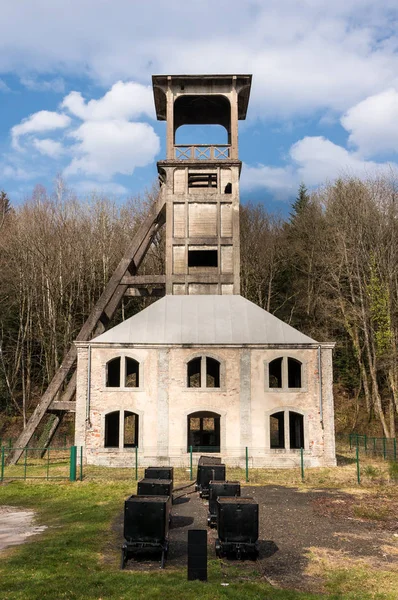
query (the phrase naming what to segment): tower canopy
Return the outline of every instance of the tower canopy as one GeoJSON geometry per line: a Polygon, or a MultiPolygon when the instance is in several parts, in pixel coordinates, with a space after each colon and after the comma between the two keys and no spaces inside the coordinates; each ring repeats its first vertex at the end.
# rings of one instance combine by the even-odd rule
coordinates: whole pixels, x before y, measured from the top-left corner
{"type": "Polygon", "coordinates": [[[225,102],[232,90],[236,90],[238,97],[238,119],[245,120],[250,92],[252,75],[204,74],[206,75],[154,75],[152,79],[154,91],[156,115],[158,120],[167,120],[167,92],[169,89],[175,99],[183,96],[187,98],[181,105],[181,118],[186,118],[179,124],[225,124],[220,121],[220,116],[225,115],[225,102]]]}

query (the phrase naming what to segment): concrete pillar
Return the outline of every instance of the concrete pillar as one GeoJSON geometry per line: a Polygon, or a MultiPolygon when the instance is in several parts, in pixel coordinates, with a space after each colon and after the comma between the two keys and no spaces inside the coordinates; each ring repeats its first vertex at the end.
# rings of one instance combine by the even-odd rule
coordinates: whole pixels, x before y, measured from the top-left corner
{"type": "Polygon", "coordinates": [[[169,349],[160,349],[158,353],[158,385],[157,408],[158,421],[157,444],[157,453],[158,457],[166,457],[169,453],[169,391],[169,349]]]}
{"type": "Polygon", "coordinates": [[[240,360],[240,439],[241,449],[251,444],[251,349],[242,349],[240,360]]]}

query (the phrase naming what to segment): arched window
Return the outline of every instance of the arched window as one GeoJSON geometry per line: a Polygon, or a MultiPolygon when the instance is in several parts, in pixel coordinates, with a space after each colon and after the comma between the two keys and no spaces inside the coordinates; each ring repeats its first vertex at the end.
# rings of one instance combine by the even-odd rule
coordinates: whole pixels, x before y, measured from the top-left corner
{"type": "Polygon", "coordinates": [[[135,360],[126,356],[125,363],[125,387],[139,387],[139,363],[135,360]]]}
{"type": "Polygon", "coordinates": [[[282,388],[282,358],[277,358],[269,363],[269,388],[282,388]]]}
{"type": "Polygon", "coordinates": [[[188,414],[188,437],[187,442],[188,450],[189,452],[191,446],[193,452],[220,452],[220,415],[216,413],[204,411],[188,414]]]}
{"type": "Polygon", "coordinates": [[[298,360],[291,357],[279,357],[268,363],[268,371],[267,375],[268,379],[268,389],[279,389],[283,390],[294,389],[302,389],[302,372],[303,364],[298,360]]]}
{"type": "Polygon", "coordinates": [[[139,417],[136,413],[128,411],[114,411],[105,415],[105,429],[104,448],[117,448],[122,447],[126,448],[133,447],[138,447],[139,421],[139,417]],[[121,421],[121,415],[122,417],[122,424],[121,421]]]}
{"type": "Polygon", "coordinates": [[[120,376],[121,358],[117,357],[109,361],[106,366],[106,387],[120,387],[120,376]]]}
{"type": "Polygon", "coordinates": [[[289,410],[289,426],[290,448],[293,449],[297,449],[304,448],[304,420],[303,415],[289,410]]]}
{"type": "Polygon", "coordinates": [[[300,413],[286,409],[270,414],[269,419],[269,443],[271,449],[283,449],[287,448],[292,449],[299,449],[305,447],[304,429],[304,415],[300,413]]]}
{"type": "Polygon", "coordinates": [[[115,411],[110,413],[106,414],[105,419],[105,437],[104,446],[107,448],[119,448],[120,422],[120,411],[115,411]]]}
{"type": "Polygon", "coordinates": [[[140,365],[137,361],[130,357],[121,357],[119,356],[107,362],[106,367],[106,387],[119,388],[138,388],[140,383],[140,379],[139,375],[140,365]]]}
{"type": "Polygon", "coordinates": [[[138,447],[138,429],[139,419],[138,415],[132,412],[126,411],[124,413],[124,434],[123,447],[138,447]]]}
{"type": "Polygon", "coordinates": [[[301,388],[301,371],[302,363],[294,358],[288,357],[288,388],[301,388]]]}
{"type": "Polygon", "coordinates": [[[281,449],[285,448],[284,423],[284,411],[275,413],[270,416],[270,445],[271,449],[281,449]]]}
{"type": "Polygon", "coordinates": [[[196,357],[187,363],[187,386],[193,388],[220,388],[220,362],[213,358],[206,356],[196,357]]]}

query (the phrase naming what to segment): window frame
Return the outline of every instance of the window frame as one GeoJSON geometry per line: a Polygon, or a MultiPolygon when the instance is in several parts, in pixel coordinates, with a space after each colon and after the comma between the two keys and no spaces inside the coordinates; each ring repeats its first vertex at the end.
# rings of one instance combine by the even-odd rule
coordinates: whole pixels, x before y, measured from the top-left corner
{"type": "Polygon", "coordinates": [[[301,448],[290,448],[290,413],[295,413],[301,416],[303,420],[304,451],[309,451],[309,444],[308,417],[308,412],[294,406],[285,406],[280,407],[276,406],[265,413],[265,430],[266,434],[265,445],[269,452],[274,453],[299,453],[301,448]],[[273,414],[284,413],[284,448],[271,448],[271,429],[270,420],[273,414]]]}
{"type": "Polygon", "coordinates": [[[225,362],[218,356],[211,353],[197,353],[190,356],[185,362],[185,390],[192,392],[214,392],[225,391],[225,362]],[[201,373],[200,375],[201,387],[191,387],[187,384],[189,380],[188,375],[188,364],[195,359],[201,359],[201,373]],[[207,362],[207,358],[217,361],[219,364],[219,387],[207,387],[207,370],[206,366],[207,362]]]}
{"type": "Polygon", "coordinates": [[[127,407],[114,406],[109,408],[104,412],[102,413],[101,426],[101,450],[107,452],[118,451],[135,452],[137,447],[139,451],[143,445],[143,428],[144,414],[142,411],[135,408],[127,407]],[[113,413],[119,413],[119,442],[118,446],[105,446],[106,424],[107,416],[113,413]],[[138,431],[137,442],[137,446],[124,446],[125,433],[124,431],[125,413],[130,414],[135,414],[138,419],[138,423],[137,427],[138,431]]]}
{"type": "Polygon", "coordinates": [[[117,354],[109,358],[103,365],[103,391],[109,391],[138,392],[144,390],[144,361],[131,352],[120,352],[117,354]],[[107,386],[107,371],[109,363],[118,358],[120,358],[120,386],[107,386]],[[126,360],[129,358],[138,363],[138,379],[139,385],[135,387],[125,385],[126,381],[126,360]]]}
{"type": "Polygon", "coordinates": [[[298,393],[307,392],[307,362],[300,357],[293,356],[289,353],[282,353],[284,354],[279,354],[271,359],[264,361],[264,388],[266,392],[281,393],[298,393]],[[297,388],[289,387],[288,384],[289,379],[288,374],[288,360],[291,359],[301,364],[301,387],[297,388]],[[269,367],[272,362],[278,359],[282,359],[281,373],[282,377],[282,387],[277,388],[275,387],[270,387],[269,382],[269,367]]]}

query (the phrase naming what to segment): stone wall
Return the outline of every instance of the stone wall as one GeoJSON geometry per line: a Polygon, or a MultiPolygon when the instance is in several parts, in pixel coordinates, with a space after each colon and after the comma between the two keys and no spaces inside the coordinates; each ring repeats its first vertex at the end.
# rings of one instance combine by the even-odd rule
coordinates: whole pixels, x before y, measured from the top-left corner
{"type": "MultiPolygon", "coordinates": [[[[188,466],[187,441],[187,415],[200,411],[211,411],[221,416],[221,455],[228,463],[244,466],[245,446],[249,447],[250,466],[285,467],[298,466],[300,459],[300,450],[270,449],[270,414],[284,410],[287,424],[289,410],[303,415],[306,466],[335,465],[331,345],[324,345],[321,352],[322,375],[322,398],[320,392],[319,353],[317,346],[282,348],[236,347],[166,347],[130,348],[114,345],[110,347],[91,345],[90,393],[88,397],[88,378],[89,350],[87,344],[79,342],[76,421],[76,444],[85,446],[85,455],[87,463],[117,466],[134,465],[135,448],[123,448],[123,419],[120,420],[120,448],[104,448],[105,414],[114,411],[130,411],[139,415],[139,443],[138,456],[140,465],[171,463],[177,466],[188,466]],[[140,388],[106,388],[106,362],[118,356],[130,356],[140,363],[140,388]],[[220,388],[187,388],[187,364],[193,357],[209,356],[220,361],[220,388]],[[294,358],[302,362],[302,388],[289,390],[285,377],[282,389],[269,388],[268,375],[268,363],[277,357],[294,358]]],[[[289,428],[285,425],[285,441],[288,442],[289,428]]]]}

